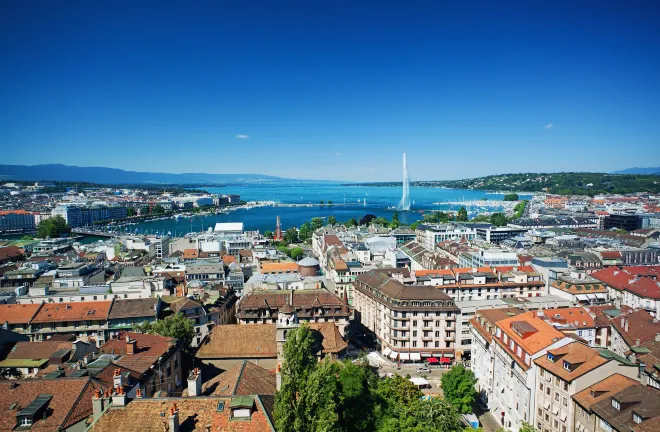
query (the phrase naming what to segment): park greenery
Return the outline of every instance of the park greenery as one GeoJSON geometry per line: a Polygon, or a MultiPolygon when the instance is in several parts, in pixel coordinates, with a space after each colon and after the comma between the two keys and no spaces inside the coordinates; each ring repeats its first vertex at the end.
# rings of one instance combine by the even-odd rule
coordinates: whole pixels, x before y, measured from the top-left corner
{"type": "Polygon", "coordinates": [[[476,394],[475,385],[477,380],[473,373],[470,369],[466,369],[463,365],[459,364],[452,367],[449,372],[442,375],[441,380],[441,386],[446,400],[452,405],[461,413],[466,414],[472,412],[472,406],[476,398],[476,394]]]}
{"type": "Polygon", "coordinates": [[[68,225],[63,217],[58,215],[47,219],[40,222],[37,228],[37,233],[38,237],[43,238],[49,237],[52,238],[58,238],[64,235],[68,235],[71,231],[71,227],[68,225]]]}
{"type": "Polygon", "coordinates": [[[458,410],[441,398],[422,399],[423,394],[408,379],[398,376],[381,380],[366,362],[334,361],[327,358],[319,362],[315,357],[315,340],[308,324],[302,324],[300,328],[290,332],[284,345],[281,388],[276,392],[274,414],[277,431],[297,432],[338,431],[420,432],[425,431],[460,432],[464,430],[458,410]]]}

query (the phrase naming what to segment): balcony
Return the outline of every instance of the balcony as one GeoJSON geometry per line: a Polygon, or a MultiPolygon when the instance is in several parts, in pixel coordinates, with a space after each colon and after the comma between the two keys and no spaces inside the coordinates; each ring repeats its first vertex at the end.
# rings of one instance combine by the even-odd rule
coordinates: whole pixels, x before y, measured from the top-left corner
{"type": "Polygon", "coordinates": [[[455,335],[451,335],[453,336],[445,336],[444,340],[447,341],[455,341],[456,339],[455,335]]]}
{"type": "Polygon", "coordinates": [[[431,335],[427,336],[423,336],[421,337],[422,341],[433,341],[434,337],[431,335]]]}
{"type": "Polygon", "coordinates": [[[409,336],[390,336],[391,339],[399,341],[407,341],[409,340],[409,336]]]}

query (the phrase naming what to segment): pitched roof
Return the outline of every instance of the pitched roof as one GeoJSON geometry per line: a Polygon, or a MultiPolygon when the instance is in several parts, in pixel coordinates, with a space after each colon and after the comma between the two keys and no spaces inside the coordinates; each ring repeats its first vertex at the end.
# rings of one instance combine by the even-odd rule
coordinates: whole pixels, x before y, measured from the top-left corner
{"type": "Polygon", "coordinates": [[[132,318],[147,317],[155,317],[156,313],[155,309],[158,299],[154,298],[142,298],[140,299],[131,299],[115,300],[112,305],[108,315],[108,319],[132,318]]]}
{"type": "Polygon", "coordinates": [[[105,343],[100,349],[100,353],[107,354],[124,354],[120,359],[115,361],[116,364],[137,372],[144,374],[160,357],[165,355],[171,347],[175,346],[177,339],[158,335],[145,334],[132,332],[120,332],[117,339],[113,339],[105,343]],[[127,347],[126,336],[136,340],[136,353],[130,355],[126,354],[127,347]]]}
{"type": "Polygon", "coordinates": [[[660,415],[660,391],[653,388],[638,383],[626,387],[593,404],[591,408],[598,416],[604,419],[617,430],[621,431],[628,430],[639,425],[633,421],[633,413],[637,414],[643,418],[642,425],[649,419],[660,415]],[[612,398],[616,400],[620,403],[620,409],[614,408],[611,402],[612,398]]]}
{"type": "Polygon", "coordinates": [[[236,421],[230,418],[232,411],[230,407],[232,398],[206,397],[182,398],[135,399],[120,409],[110,409],[92,425],[90,432],[132,432],[138,429],[151,432],[167,432],[169,428],[169,411],[175,404],[178,409],[180,432],[207,431],[207,425],[211,426],[211,432],[231,432],[274,431],[272,416],[272,404],[265,401],[270,398],[256,396],[254,400],[254,410],[249,420],[236,421]],[[222,411],[217,410],[221,402],[223,407],[222,411]]]}
{"type": "Polygon", "coordinates": [[[358,276],[357,279],[356,289],[364,292],[360,284],[364,284],[371,288],[381,292],[390,297],[401,300],[410,300],[449,301],[453,303],[452,297],[434,287],[425,285],[417,286],[405,285],[382,272],[370,270],[358,276]]]}
{"type": "Polygon", "coordinates": [[[629,346],[634,346],[638,338],[640,341],[640,346],[649,341],[654,340],[657,333],[660,333],[660,323],[650,314],[644,310],[638,310],[618,318],[612,319],[611,324],[623,338],[629,346]],[[628,331],[626,331],[622,325],[622,320],[627,320],[628,324],[628,331]]]}
{"type": "Polygon", "coordinates": [[[28,406],[40,395],[53,395],[47,405],[48,413],[46,420],[40,420],[34,423],[30,430],[35,431],[56,431],[65,429],[80,421],[85,419],[92,414],[91,393],[89,399],[84,397],[91,388],[89,378],[28,379],[5,381],[0,381],[0,406],[4,412],[0,417],[0,431],[13,431],[16,426],[16,414],[28,406]],[[15,404],[13,409],[8,408],[15,404]]]}
{"type": "Polygon", "coordinates": [[[217,396],[250,395],[274,395],[276,391],[276,377],[275,373],[260,367],[253,363],[246,360],[243,360],[224,372],[203,384],[203,392],[210,395],[217,396]]]}
{"type": "Polygon", "coordinates": [[[180,298],[170,303],[170,308],[173,312],[178,313],[182,310],[190,308],[202,307],[201,303],[195,300],[185,297],[183,298],[180,298]]]}
{"type": "Polygon", "coordinates": [[[554,355],[555,361],[549,360],[548,356],[542,356],[533,361],[538,365],[566,381],[571,382],[575,379],[599,367],[613,359],[607,359],[601,356],[598,351],[585,345],[580,342],[576,341],[559,348],[548,350],[548,353],[554,355]],[[564,362],[568,363],[572,369],[566,370],[564,366],[564,362]]]}
{"type": "Polygon", "coordinates": [[[531,311],[501,320],[495,324],[526,352],[531,355],[536,353],[546,348],[564,337],[562,333],[538,317],[534,311],[531,311]],[[522,336],[518,333],[522,330],[522,336]]]}
{"type": "Polygon", "coordinates": [[[91,302],[73,302],[46,304],[41,308],[32,321],[32,323],[58,322],[67,321],[79,321],[102,320],[106,320],[112,301],[93,301],[91,302]]]}
{"type": "MultiPolygon", "coordinates": [[[[276,324],[237,324],[235,325],[224,325],[214,327],[209,336],[199,348],[197,354],[197,358],[207,358],[211,359],[226,358],[244,359],[251,358],[277,358],[276,324]]],[[[347,347],[334,322],[326,322],[324,323],[309,323],[310,328],[317,343],[318,352],[337,354],[347,347]]]]}
{"type": "Polygon", "coordinates": [[[585,409],[590,411],[592,405],[629,386],[637,384],[638,382],[632,379],[617,373],[604,379],[581,391],[574,395],[573,398],[577,403],[585,409]]]}
{"type": "Polygon", "coordinates": [[[0,247],[0,261],[10,260],[12,259],[16,259],[23,256],[23,252],[19,247],[15,246],[8,246],[4,247],[0,247]]]}
{"type": "Polygon", "coordinates": [[[10,350],[5,358],[14,360],[21,359],[35,360],[42,359],[48,359],[59,350],[64,349],[72,350],[73,346],[72,342],[68,341],[49,341],[35,342],[16,342],[10,350]]]}
{"type": "Polygon", "coordinates": [[[569,326],[575,328],[595,328],[595,323],[594,319],[583,307],[574,307],[570,308],[565,308],[549,309],[543,310],[544,315],[548,318],[550,322],[563,326],[569,326]]]}
{"type": "Polygon", "coordinates": [[[28,324],[37,313],[41,307],[42,303],[37,304],[0,304],[0,323],[8,322],[10,324],[28,324]]]}
{"type": "Polygon", "coordinates": [[[234,325],[224,325],[214,327],[209,336],[202,344],[199,348],[197,354],[197,358],[277,358],[276,330],[276,324],[261,324],[245,325],[238,324],[234,325]]]}

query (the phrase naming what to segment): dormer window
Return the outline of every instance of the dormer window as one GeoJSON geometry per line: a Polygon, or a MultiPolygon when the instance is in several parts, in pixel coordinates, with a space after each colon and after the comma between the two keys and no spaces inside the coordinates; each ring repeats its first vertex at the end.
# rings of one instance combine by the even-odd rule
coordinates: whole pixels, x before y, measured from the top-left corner
{"type": "Polygon", "coordinates": [[[563,364],[563,368],[568,371],[571,371],[571,364],[566,361],[564,361],[563,364]]]}
{"type": "Polygon", "coordinates": [[[613,398],[612,399],[611,406],[620,411],[620,402],[613,398]]]}
{"type": "Polygon", "coordinates": [[[635,413],[633,413],[633,421],[638,424],[642,423],[643,419],[642,417],[635,413]]]}
{"type": "Polygon", "coordinates": [[[250,396],[239,396],[231,399],[230,405],[231,411],[231,420],[250,420],[254,405],[254,397],[250,396]]]}
{"type": "Polygon", "coordinates": [[[547,357],[549,361],[554,362],[555,362],[555,356],[552,354],[550,353],[549,352],[547,357]]]}
{"type": "Polygon", "coordinates": [[[30,416],[21,416],[23,417],[19,417],[19,426],[31,426],[32,424],[32,417],[30,416]]]}

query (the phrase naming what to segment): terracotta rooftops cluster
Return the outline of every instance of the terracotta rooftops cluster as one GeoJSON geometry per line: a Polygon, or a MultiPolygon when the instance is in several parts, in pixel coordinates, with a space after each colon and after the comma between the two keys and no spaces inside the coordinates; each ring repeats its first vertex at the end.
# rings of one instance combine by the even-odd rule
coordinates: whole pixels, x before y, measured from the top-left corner
{"type": "Polygon", "coordinates": [[[592,273],[593,277],[601,281],[613,289],[620,291],[627,291],[641,297],[660,300],[660,286],[658,278],[660,271],[660,266],[628,266],[623,268],[615,267],[611,267],[592,273]]]}

